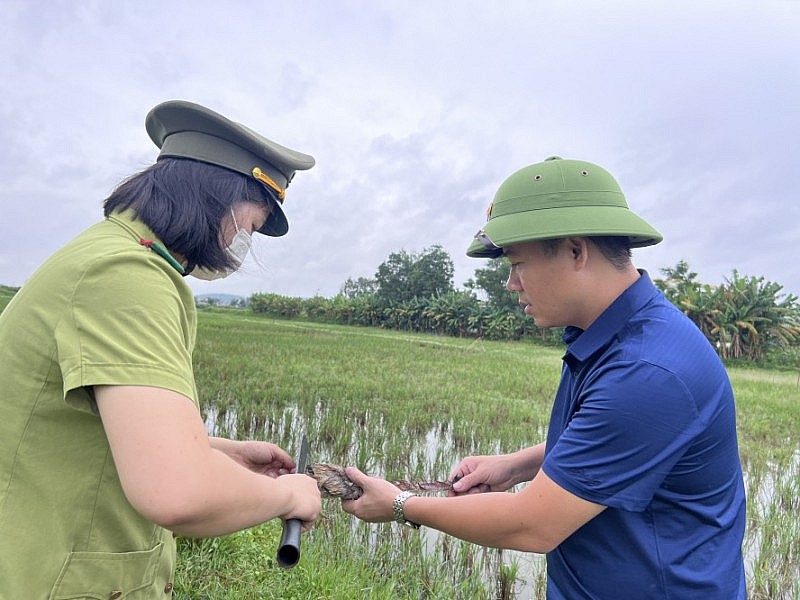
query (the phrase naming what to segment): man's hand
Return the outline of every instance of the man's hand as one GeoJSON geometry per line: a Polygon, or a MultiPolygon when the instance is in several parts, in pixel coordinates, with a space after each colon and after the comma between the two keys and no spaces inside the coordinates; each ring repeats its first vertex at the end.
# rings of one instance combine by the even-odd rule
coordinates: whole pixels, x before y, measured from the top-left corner
{"type": "Polygon", "coordinates": [[[532,480],[536,475],[543,461],[544,449],[544,443],[509,454],[473,456],[465,458],[451,472],[450,478],[453,482],[454,495],[506,491],[519,483],[532,480]]]}
{"type": "Polygon", "coordinates": [[[355,500],[342,500],[342,506],[345,511],[367,522],[386,522],[394,520],[393,505],[394,498],[402,491],[386,480],[375,477],[370,477],[354,467],[347,467],[346,474],[349,479],[363,490],[362,496],[355,500]]]}

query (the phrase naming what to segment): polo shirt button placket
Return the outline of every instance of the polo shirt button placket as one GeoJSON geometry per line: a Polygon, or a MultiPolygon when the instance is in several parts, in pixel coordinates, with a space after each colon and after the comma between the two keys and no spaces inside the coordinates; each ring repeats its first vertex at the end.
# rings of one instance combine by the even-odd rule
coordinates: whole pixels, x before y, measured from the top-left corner
{"type": "Polygon", "coordinates": [[[110,592],[109,600],[117,600],[123,596],[123,592],[118,590],[117,590],[110,592]]]}

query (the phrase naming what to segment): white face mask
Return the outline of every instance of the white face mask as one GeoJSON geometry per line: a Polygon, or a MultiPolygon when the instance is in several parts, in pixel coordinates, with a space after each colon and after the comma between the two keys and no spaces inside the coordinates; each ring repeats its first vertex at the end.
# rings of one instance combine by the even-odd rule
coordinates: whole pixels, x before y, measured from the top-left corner
{"type": "Polygon", "coordinates": [[[204,268],[196,268],[192,270],[190,274],[195,277],[204,280],[213,280],[226,277],[238,270],[241,266],[249,252],[252,242],[251,235],[245,230],[239,228],[232,208],[231,213],[237,231],[229,246],[225,249],[225,253],[233,260],[234,264],[230,267],[217,270],[212,270],[204,268]]]}

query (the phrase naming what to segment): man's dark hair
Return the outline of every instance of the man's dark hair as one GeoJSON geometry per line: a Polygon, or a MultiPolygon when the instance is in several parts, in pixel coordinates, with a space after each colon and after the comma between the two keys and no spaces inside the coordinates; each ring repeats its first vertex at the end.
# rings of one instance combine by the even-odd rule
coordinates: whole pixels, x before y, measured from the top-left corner
{"type": "MultiPolygon", "coordinates": [[[[585,238],[597,247],[606,259],[618,270],[623,270],[629,266],[632,255],[631,251],[630,238],[626,236],[588,236],[585,238]]],[[[542,240],[544,252],[550,256],[555,256],[562,243],[564,238],[542,240]]]]}
{"type": "Polygon", "coordinates": [[[223,220],[235,202],[251,202],[271,205],[274,201],[266,187],[256,180],[230,170],[190,159],[162,158],[149,167],[123,181],[104,202],[104,214],[108,217],[111,213],[132,209],[137,219],[147,225],[170,251],[180,254],[188,260],[190,270],[195,266],[218,270],[230,265],[231,260],[221,246],[223,220]]]}
{"type": "Polygon", "coordinates": [[[626,236],[595,236],[587,238],[596,245],[606,259],[618,270],[623,270],[629,266],[632,255],[631,251],[630,238],[626,236]]]}

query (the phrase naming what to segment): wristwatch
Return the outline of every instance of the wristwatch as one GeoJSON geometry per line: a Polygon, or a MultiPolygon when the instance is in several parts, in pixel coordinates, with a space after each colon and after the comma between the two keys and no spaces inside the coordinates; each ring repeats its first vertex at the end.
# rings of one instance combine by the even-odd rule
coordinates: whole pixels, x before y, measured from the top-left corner
{"type": "Polygon", "coordinates": [[[407,491],[403,491],[394,498],[393,505],[394,520],[403,525],[416,529],[420,528],[420,525],[406,519],[403,508],[406,501],[409,497],[416,496],[413,492],[407,491]]]}

